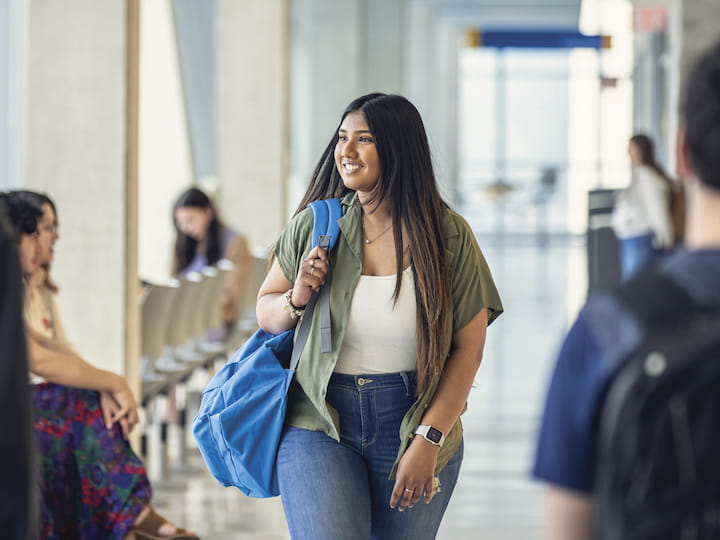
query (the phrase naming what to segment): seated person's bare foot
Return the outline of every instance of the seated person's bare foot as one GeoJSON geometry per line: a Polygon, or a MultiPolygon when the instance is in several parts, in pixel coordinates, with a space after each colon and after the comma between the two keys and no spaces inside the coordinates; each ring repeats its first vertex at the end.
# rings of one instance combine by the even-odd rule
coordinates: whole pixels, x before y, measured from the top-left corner
{"type": "Polygon", "coordinates": [[[197,540],[199,537],[194,533],[175,526],[166,519],[158,514],[148,505],[141,511],[130,530],[130,534],[127,538],[133,538],[132,534],[136,540],[158,540],[162,539],[185,540],[197,540]]]}

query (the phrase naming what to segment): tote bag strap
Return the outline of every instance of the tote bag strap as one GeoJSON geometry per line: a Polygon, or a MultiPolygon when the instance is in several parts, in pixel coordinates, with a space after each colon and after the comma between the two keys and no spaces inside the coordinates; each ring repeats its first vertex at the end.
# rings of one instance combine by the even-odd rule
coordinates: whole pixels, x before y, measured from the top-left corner
{"type": "MultiPolygon", "coordinates": [[[[313,293],[296,330],[295,341],[291,357],[290,370],[295,370],[310,332],[315,306],[319,301],[320,316],[321,350],[324,354],[332,351],[332,335],[329,298],[331,286],[331,272],[329,271],[326,277],[325,283],[321,288],[319,293],[313,293]]],[[[337,221],[342,215],[342,208],[337,198],[315,201],[309,204],[314,214],[314,223],[312,243],[313,247],[319,245],[327,250],[333,248],[339,236],[340,229],[337,221]]]]}

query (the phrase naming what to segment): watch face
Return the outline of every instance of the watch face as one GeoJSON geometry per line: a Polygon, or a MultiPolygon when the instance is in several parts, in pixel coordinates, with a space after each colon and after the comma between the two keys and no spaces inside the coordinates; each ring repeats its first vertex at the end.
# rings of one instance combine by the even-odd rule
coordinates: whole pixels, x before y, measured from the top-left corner
{"type": "Polygon", "coordinates": [[[435,443],[435,444],[439,444],[442,437],[442,433],[438,430],[432,427],[429,427],[426,437],[431,441],[435,443]]]}

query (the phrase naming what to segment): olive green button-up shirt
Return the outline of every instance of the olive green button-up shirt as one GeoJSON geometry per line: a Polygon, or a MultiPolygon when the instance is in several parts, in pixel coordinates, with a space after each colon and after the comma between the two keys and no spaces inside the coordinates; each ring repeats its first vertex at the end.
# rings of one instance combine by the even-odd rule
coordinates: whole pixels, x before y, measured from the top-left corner
{"type": "MultiPolygon", "coordinates": [[[[339,420],[337,412],[325,400],[329,380],[334,370],[347,325],[353,296],[361,274],[362,264],[362,240],[361,209],[356,193],[352,192],[342,199],[343,216],[339,221],[341,234],[330,256],[332,275],[330,297],[330,306],[332,326],[332,352],[322,354],[320,344],[319,311],[315,309],[310,333],[297,368],[294,382],[290,390],[286,420],[292,426],[322,432],[339,441],[339,420]]],[[[449,355],[453,334],[464,327],[484,308],[488,308],[488,324],[502,313],[503,307],[485,259],[469,226],[464,219],[452,210],[446,209],[443,218],[447,256],[452,275],[451,286],[452,317],[448,317],[448,322],[444,332],[448,333],[446,359],[449,355]]],[[[309,207],[294,217],[283,232],[275,246],[277,260],[286,278],[293,284],[303,260],[312,248],[313,213],[309,207]]],[[[405,415],[400,428],[398,455],[390,477],[395,475],[397,465],[434,395],[439,382],[439,377],[429,383],[405,415]]],[[[462,426],[459,418],[447,436],[439,452],[436,474],[441,470],[458,449],[462,439],[462,426]]]]}

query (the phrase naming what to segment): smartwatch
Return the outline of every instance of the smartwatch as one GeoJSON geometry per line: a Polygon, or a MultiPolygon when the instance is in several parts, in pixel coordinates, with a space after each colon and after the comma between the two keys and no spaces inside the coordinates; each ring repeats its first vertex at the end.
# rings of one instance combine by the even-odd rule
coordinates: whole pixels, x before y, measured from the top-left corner
{"type": "Polygon", "coordinates": [[[419,425],[415,432],[416,435],[420,435],[432,444],[438,446],[442,446],[445,439],[444,434],[439,430],[431,426],[425,425],[419,425]]]}

